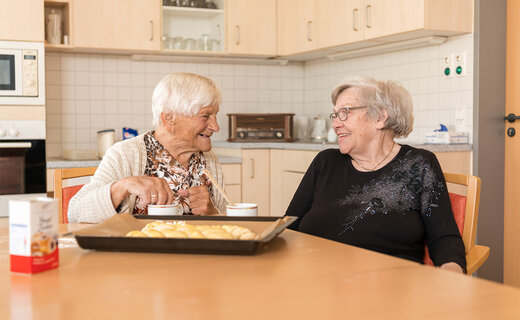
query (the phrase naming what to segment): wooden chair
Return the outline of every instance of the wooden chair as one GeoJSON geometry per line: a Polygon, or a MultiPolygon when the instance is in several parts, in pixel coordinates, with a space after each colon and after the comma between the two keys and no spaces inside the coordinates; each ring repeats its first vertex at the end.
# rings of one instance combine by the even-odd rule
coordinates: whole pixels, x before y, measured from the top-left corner
{"type": "Polygon", "coordinates": [[[89,181],[85,177],[93,176],[97,168],[98,167],[84,167],[82,168],[75,168],[59,169],[55,170],[54,181],[54,198],[58,198],[59,214],[59,223],[68,223],[67,211],[70,199],[81,189],[84,184],[89,181]]]}
{"type": "MultiPolygon", "coordinates": [[[[449,192],[452,208],[458,228],[461,233],[465,248],[467,267],[467,274],[471,275],[486,261],[489,256],[490,248],[486,246],[475,245],[478,219],[479,204],[481,181],[479,177],[469,175],[444,173],[445,180],[449,184],[453,184],[457,186],[465,186],[467,190],[465,196],[449,192]]],[[[424,260],[425,264],[433,265],[426,248],[426,252],[424,260]]]]}

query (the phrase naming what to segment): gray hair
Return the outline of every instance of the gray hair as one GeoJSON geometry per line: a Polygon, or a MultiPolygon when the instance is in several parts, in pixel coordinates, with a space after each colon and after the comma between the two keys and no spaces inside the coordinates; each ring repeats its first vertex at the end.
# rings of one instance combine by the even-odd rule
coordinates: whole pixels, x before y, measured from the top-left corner
{"type": "Polygon", "coordinates": [[[334,89],[331,95],[333,105],[335,105],[338,98],[343,91],[353,88],[358,89],[359,94],[360,104],[367,107],[367,116],[377,120],[381,115],[383,110],[386,110],[388,115],[384,128],[392,131],[395,138],[406,138],[413,129],[414,118],[413,115],[413,104],[411,95],[403,86],[394,81],[379,81],[370,77],[356,77],[343,79],[341,84],[334,89]]]}
{"type": "Polygon", "coordinates": [[[181,115],[192,116],[198,113],[201,108],[212,106],[220,107],[222,99],[220,91],[211,79],[198,75],[190,73],[171,73],[162,78],[156,86],[154,90],[152,100],[153,124],[156,128],[161,122],[161,113],[166,113],[176,115],[181,115]]]}

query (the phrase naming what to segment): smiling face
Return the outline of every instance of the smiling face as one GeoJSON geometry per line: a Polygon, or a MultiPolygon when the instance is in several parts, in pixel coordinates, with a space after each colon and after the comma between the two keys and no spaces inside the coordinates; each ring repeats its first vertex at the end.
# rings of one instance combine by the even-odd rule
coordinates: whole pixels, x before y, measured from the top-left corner
{"type": "Polygon", "coordinates": [[[218,125],[216,116],[219,110],[218,106],[211,106],[207,107],[201,108],[197,114],[193,116],[189,116],[179,115],[175,116],[173,123],[173,135],[177,141],[182,141],[185,146],[196,151],[200,151],[205,152],[210,151],[212,147],[211,142],[211,136],[220,129],[218,125]]]}
{"type": "MultiPolygon", "coordinates": [[[[341,121],[337,116],[332,122],[332,126],[338,136],[338,145],[341,153],[346,154],[361,154],[368,150],[371,142],[376,136],[379,130],[380,125],[379,121],[370,118],[366,116],[367,108],[359,109],[349,110],[347,120],[341,121]]],[[[356,107],[363,105],[359,98],[359,89],[351,88],[342,92],[337,99],[333,111],[336,112],[341,108],[356,107]]]]}

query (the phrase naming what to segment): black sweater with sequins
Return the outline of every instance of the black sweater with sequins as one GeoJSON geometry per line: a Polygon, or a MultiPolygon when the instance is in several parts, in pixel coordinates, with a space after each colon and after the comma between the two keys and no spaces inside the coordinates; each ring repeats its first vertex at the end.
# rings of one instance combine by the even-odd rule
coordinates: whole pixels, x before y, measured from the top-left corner
{"type": "Polygon", "coordinates": [[[382,168],[372,172],[360,172],[353,167],[350,155],[340,153],[338,149],[330,149],[320,152],[313,161],[301,182],[285,214],[300,217],[290,228],[295,230],[422,263],[424,255],[424,246],[426,241],[433,263],[438,266],[448,262],[455,262],[465,269],[466,265],[464,246],[453,215],[445,181],[438,161],[433,153],[403,144],[396,157],[382,168]]]}

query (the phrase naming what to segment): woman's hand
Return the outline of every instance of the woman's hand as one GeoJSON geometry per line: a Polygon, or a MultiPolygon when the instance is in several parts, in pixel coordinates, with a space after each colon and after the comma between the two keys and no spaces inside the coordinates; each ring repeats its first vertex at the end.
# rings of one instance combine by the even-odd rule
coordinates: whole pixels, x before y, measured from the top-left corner
{"type": "Polygon", "coordinates": [[[440,266],[440,269],[442,269],[458,273],[463,273],[463,271],[462,269],[457,263],[453,262],[448,262],[450,263],[446,263],[440,266]]]}
{"type": "Polygon", "coordinates": [[[174,195],[165,179],[156,177],[140,176],[135,176],[131,177],[127,177],[112,184],[111,189],[111,197],[114,208],[117,208],[124,198],[131,194],[137,195],[141,200],[144,205],[153,204],[163,205],[172,203],[174,199],[174,195]]]}
{"type": "Polygon", "coordinates": [[[197,187],[192,187],[187,190],[179,190],[179,194],[188,198],[192,214],[197,215],[210,215],[219,214],[219,212],[214,206],[210,198],[210,195],[207,186],[195,186],[197,187]]]}

